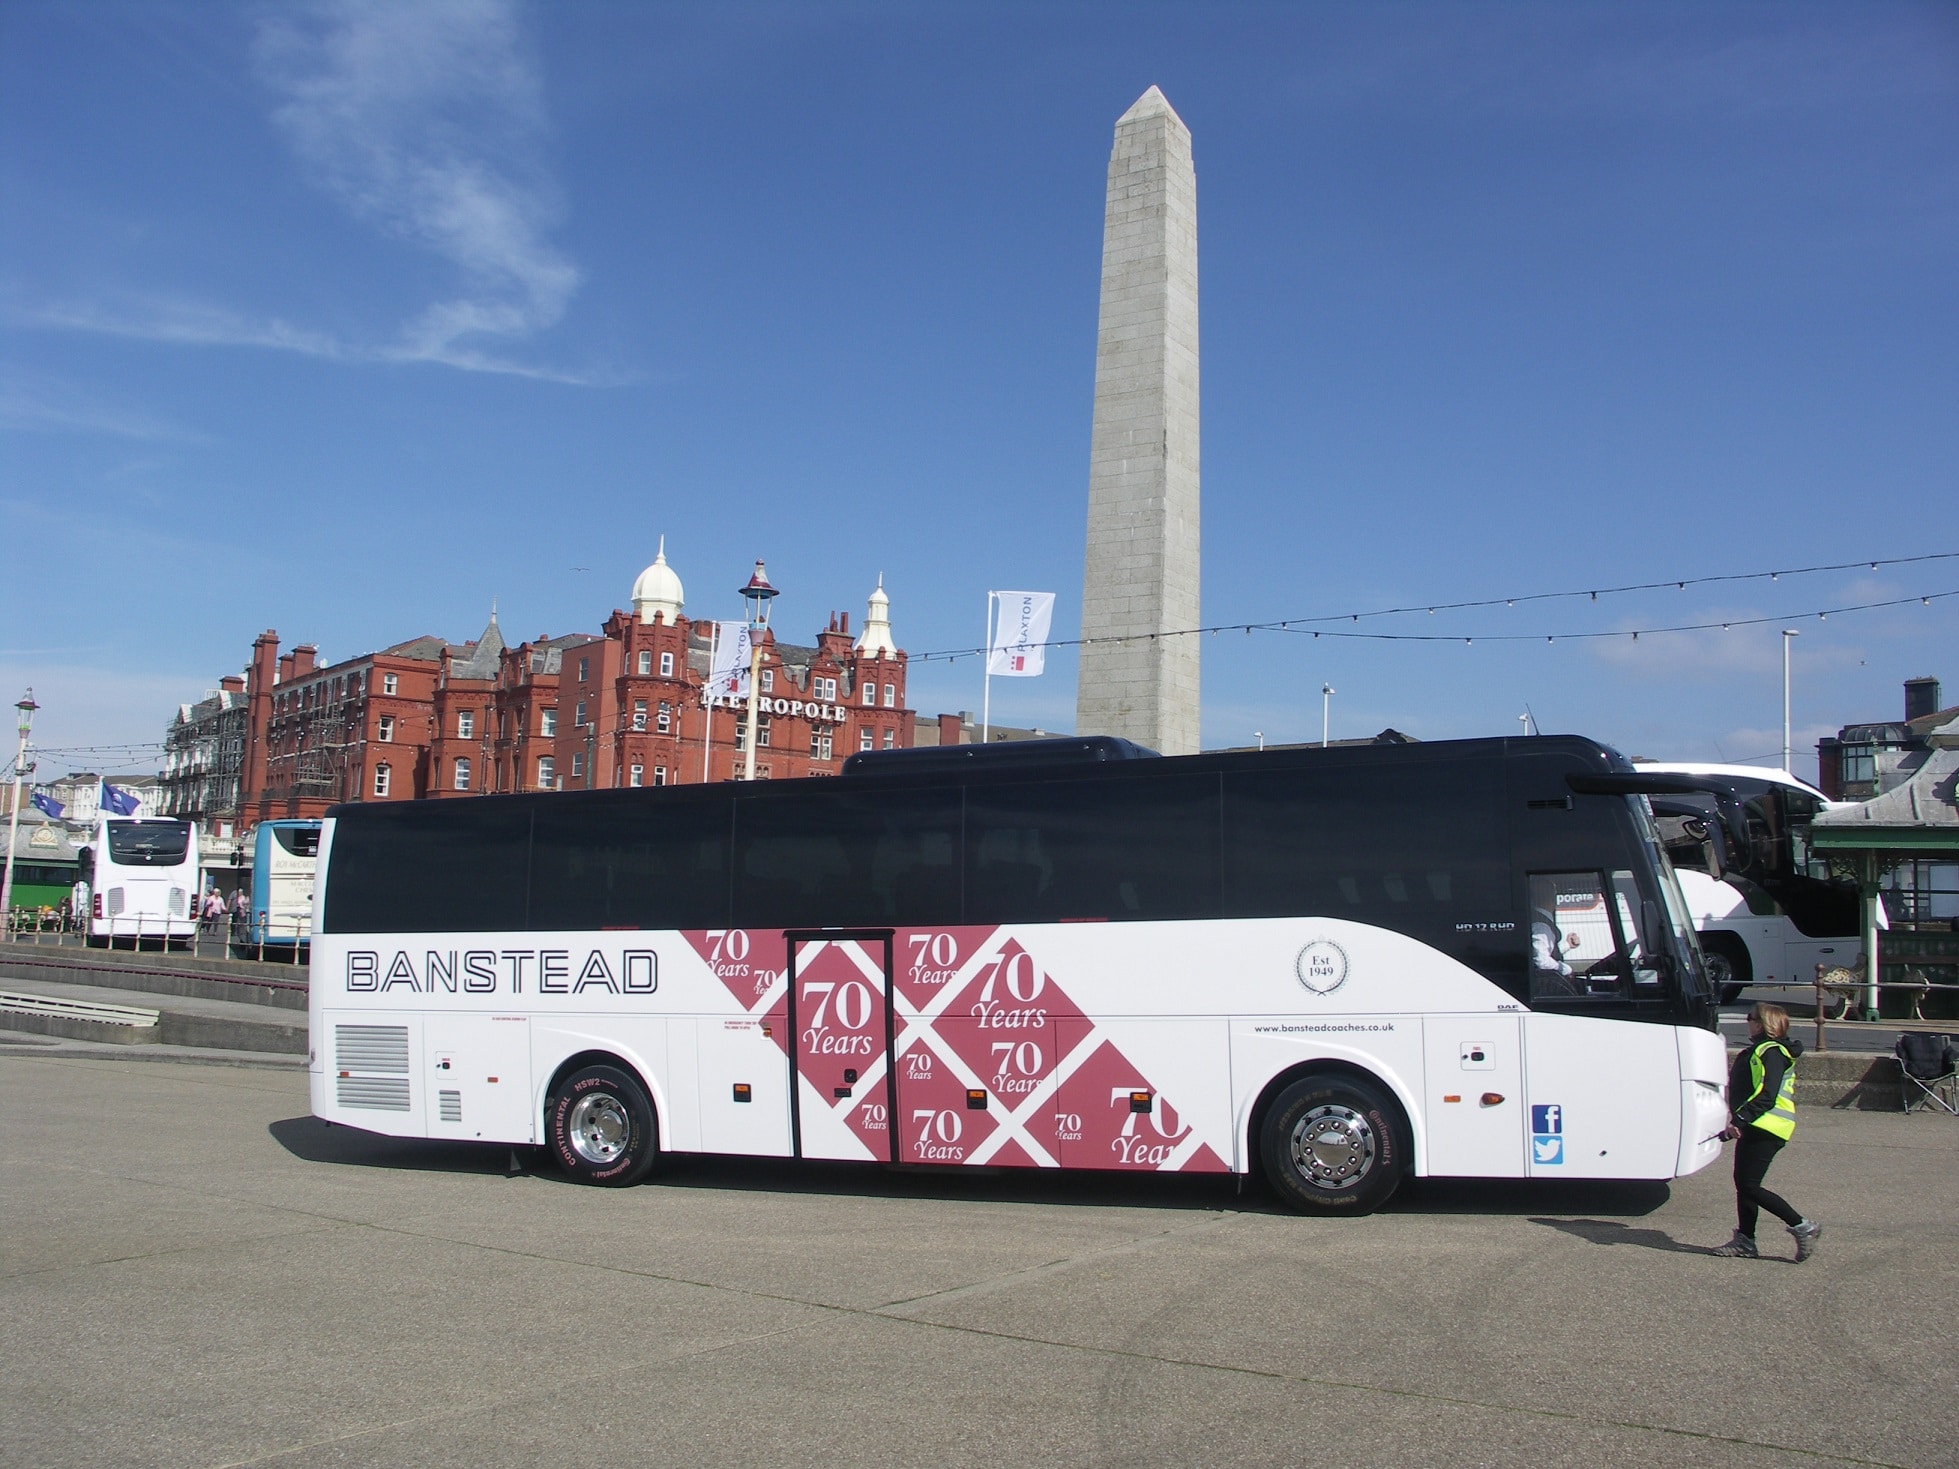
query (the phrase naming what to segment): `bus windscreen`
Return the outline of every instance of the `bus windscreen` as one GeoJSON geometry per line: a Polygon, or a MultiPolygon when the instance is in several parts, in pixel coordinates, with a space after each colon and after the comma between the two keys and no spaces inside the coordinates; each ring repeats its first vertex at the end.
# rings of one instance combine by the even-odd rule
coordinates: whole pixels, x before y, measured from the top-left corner
{"type": "Polygon", "coordinates": [[[107,827],[110,858],[116,865],[131,867],[151,866],[172,867],[183,863],[188,849],[190,828],[184,822],[172,821],[144,821],[112,822],[107,827]]]}

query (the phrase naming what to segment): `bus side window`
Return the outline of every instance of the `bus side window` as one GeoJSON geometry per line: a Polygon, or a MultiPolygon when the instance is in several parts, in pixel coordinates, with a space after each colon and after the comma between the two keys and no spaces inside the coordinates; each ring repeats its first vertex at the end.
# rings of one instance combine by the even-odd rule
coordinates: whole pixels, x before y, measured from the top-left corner
{"type": "Polygon", "coordinates": [[[1408,936],[1449,955],[1522,999],[1525,968],[1518,953],[1508,831],[1502,807],[1502,772],[1494,763],[1441,759],[1403,764],[1389,772],[1362,762],[1315,756],[1308,764],[1226,775],[1223,788],[1225,913],[1238,918],[1316,915],[1375,925],[1408,936]]]}
{"type": "Polygon", "coordinates": [[[451,802],[402,802],[362,811],[339,828],[333,855],[333,877],[327,893],[326,929],[342,933],[507,932],[525,928],[531,805],[508,806],[487,801],[451,802]]]}
{"type": "Polygon", "coordinates": [[[1531,999],[1591,1002],[1658,996],[1663,974],[1653,955],[1664,951],[1658,934],[1656,905],[1642,898],[1632,870],[1613,870],[1608,884],[1597,870],[1530,874],[1531,999]]]}
{"type": "Polygon", "coordinates": [[[725,803],[711,800],[669,801],[660,806],[657,821],[623,816],[617,803],[576,793],[560,793],[538,804],[533,825],[528,921],[533,929],[658,928],[712,928],[727,925],[730,817],[725,803]]]}
{"type": "Polygon", "coordinates": [[[960,826],[961,793],[956,789],[838,789],[798,792],[793,800],[764,795],[737,800],[734,922],[745,928],[830,927],[945,924],[959,922],[959,871],[952,859],[960,826]]]}
{"type": "Polygon", "coordinates": [[[1167,920],[1215,917],[1218,912],[1218,788],[1216,776],[1143,776],[1118,775],[1076,782],[1030,782],[972,788],[968,793],[966,922],[1058,921],[1074,919],[1167,920]]]}
{"type": "Polygon", "coordinates": [[[1595,999],[1618,995],[1622,968],[1602,875],[1596,871],[1530,874],[1529,885],[1532,999],[1595,999]]]}

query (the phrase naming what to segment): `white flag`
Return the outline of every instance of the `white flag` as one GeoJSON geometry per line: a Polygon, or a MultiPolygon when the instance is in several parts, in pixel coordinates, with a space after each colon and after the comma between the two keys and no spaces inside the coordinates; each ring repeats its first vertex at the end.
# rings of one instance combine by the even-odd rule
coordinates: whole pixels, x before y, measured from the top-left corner
{"type": "Polygon", "coordinates": [[[742,698],[748,694],[751,669],[751,634],[749,624],[741,621],[722,621],[714,624],[715,632],[709,677],[704,692],[706,698],[742,698]]]}
{"type": "Polygon", "coordinates": [[[987,667],[988,674],[1004,676],[1039,676],[1044,670],[1044,654],[1050,628],[1055,593],[1002,591],[993,594],[998,600],[997,620],[987,667]]]}

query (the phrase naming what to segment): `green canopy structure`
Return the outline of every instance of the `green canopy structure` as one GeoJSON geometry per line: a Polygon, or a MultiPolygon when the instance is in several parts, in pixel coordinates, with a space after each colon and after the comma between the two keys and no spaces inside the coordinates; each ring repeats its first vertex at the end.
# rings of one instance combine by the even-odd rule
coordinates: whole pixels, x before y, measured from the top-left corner
{"type": "Polygon", "coordinates": [[[1809,837],[1814,851],[1849,859],[1854,864],[1864,902],[1864,947],[1868,985],[1865,1008],[1871,1019],[1877,1015],[1879,980],[1878,946],[1879,882],[1883,872],[1903,861],[1947,856],[1959,861],[1959,748],[1933,748],[1906,783],[1859,805],[1823,812],[1812,820],[1809,837]]]}

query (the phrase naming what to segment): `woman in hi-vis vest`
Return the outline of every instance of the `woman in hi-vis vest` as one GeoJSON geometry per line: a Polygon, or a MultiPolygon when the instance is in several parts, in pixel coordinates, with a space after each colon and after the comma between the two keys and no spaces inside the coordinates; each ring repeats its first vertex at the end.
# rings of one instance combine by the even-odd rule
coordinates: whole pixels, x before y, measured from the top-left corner
{"type": "Polygon", "coordinates": [[[1786,1224],[1795,1240],[1797,1262],[1813,1255],[1822,1226],[1801,1216],[1784,1199],[1764,1187],[1765,1175],[1777,1154],[1793,1135],[1795,1125],[1794,1062],[1803,1050],[1800,1041],[1788,1035],[1788,1014],[1781,1006],[1758,1002],[1748,1015],[1749,1041],[1733,1062],[1728,1089],[1731,1120],[1723,1136],[1737,1141],[1734,1169],[1737,1198],[1738,1229],[1730,1241],[1710,1252],[1723,1257],[1759,1258],[1756,1231],[1760,1210],[1765,1208],[1786,1224]]]}

